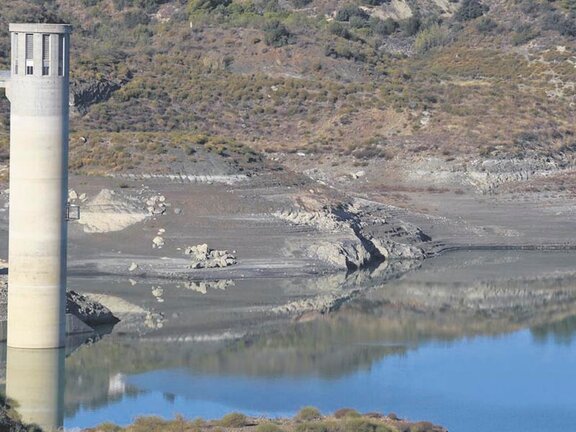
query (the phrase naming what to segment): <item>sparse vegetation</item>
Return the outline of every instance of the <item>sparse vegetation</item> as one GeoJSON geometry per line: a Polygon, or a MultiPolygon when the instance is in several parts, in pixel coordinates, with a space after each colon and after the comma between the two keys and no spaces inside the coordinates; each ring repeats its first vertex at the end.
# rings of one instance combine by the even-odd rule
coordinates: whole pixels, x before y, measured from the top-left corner
{"type": "Polygon", "coordinates": [[[475,19],[482,16],[488,11],[488,7],[479,0],[463,0],[461,5],[455,15],[455,18],[460,21],[466,21],[475,19]]]}
{"type": "Polygon", "coordinates": [[[274,20],[266,23],[264,28],[265,34],[265,41],[267,45],[276,47],[280,47],[288,44],[292,42],[293,36],[288,30],[279,20],[274,20]]]}
{"type": "Polygon", "coordinates": [[[312,420],[296,422],[287,420],[268,421],[252,419],[243,426],[222,426],[222,420],[214,422],[200,420],[188,421],[180,417],[170,421],[154,417],[140,417],[130,426],[124,428],[108,423],[86,431],[89,432],[175,432],[190,431],[199,432],[218,431],[223,427],[244,430],[254,430],[252,420],[256,422],[256,432],[281,432],[289,430],[296,432],[397,432],[401,430],[411,432],[428,432],[439,431],[438,427],[428,422],[411,423],[400,420],[396,417],[377,415],[369,415],[363,416],[352,410],[337,410],[348,413],[339,417],[319,417],[312,420]]]}
{"type": "MultiPolygon", "coordinates": [[[[479,155],[486,146],[497,148],[500,156],[519,152],[514,136],[521,130],[539,130],[543,138],[534,151],[548,153],[569,144],[576,128],[570,120],[570,104],[574,101],[572,56],[576,22],[569,2],[511,1],[496,8],[491,0],[468,0],[460,2],[452,19],[415,1],[410,19],[381,19],[371,12],[379,0],[327,5],[326,14],[317,12],[318,5],[303,1],[280,2],[272,1],[191,0],[187,2],[120,0],[110,2],[86,0],[81,3],[19,0],[0,6],[0,27],[4,29],[7,21],[70,21],[84,31],[75,33],[73,79],[82,88],[109,83],[113,89],[102,98],[80,95],[85,104],[72,119],[71,168],[76,173],[133,172],[145,167],[164,172],[175,161],[195,164],[207,155],[219,155],[247,169],[260,159],[260,149],[305,149],[315,154],[328,153],[353,158],[352,163],[363,164],[373,158],[393,158],[401,154],[444,153],[455,159],[461,151],[479,155]],[[431,109],[430,124],[421,124],[421,113],[431,109]],[[524,45],[525,57],[514,54],[513,45],[524,45]],[[384,144],[371,142],[377,135],[387,136],[384,144]],[[81,136],[90,136],[88,146],[77,140],[81,136]],[[566,52],[556,51],[556,45],[565,46],[566,52]],[[170,3],[181,8],[171,13],[170,3]],[[430,145],[431,137],[442,145],[430,145]],[[326,19],[332,12],[337,19],[326,19]]],[[[8,102],[0,99],[0,160],[8,160],[8,102]]],[[[8,52],[7,32],[0,35],[0,52],[8,52]]]]}
{"type": "Polygon", "coordinates": [[[450,42],[451,38],[449,31],[445,28],[437,24],[435,24],[419,32],[415,41],[415,47],[416,51],[420,53],[424,53],[434,48],[442,47],[450,42]]]}
{"type": "Polygon", "coordinates": [[[334,412],[334,417],[338,419],[345,418],[354,418],[361,417],[360,413],[357,411],[353,409],[349,408],[342,408],[334,412]]]}
{"type": "Polygon", "coordinates": [[[538,36],[538,31],[534,29],[528,24],[521,24],[516,30],[512,38],[513,45],[521,45],[526,43],[538,36]]]}
{"type": "Polygon", "coordinates": [[[300,410],[296,416],[296,420],[301,421],[306,421],[306,422],[314,420],[321,418],[321,414],[319,410],[316,408],[311,406],[307,406],[300,409],[300,410]]]}
{"type": "Polygon", "coordinates": [[[265,423],[262,423],[257,426],[256,431],[257,432],[286,432],[281,427],[273,423],[269,422],[265,423]]]}
{"type": "Polygon", "coordinates": [[[220,426],[228,428],[240,428],[246,426],[248,423],[247,418],[244,414],[238,413],[231,413],[224,416],[218,423],[220,426]]]}

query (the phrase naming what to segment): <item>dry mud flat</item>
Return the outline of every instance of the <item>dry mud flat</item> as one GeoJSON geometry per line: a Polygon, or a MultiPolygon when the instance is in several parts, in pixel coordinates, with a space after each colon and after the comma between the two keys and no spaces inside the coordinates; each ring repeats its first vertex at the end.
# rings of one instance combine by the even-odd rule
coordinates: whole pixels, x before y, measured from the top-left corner
{"type": "MultiPolygon", "coordinates": [[[[364,173],[355,172],[344,180],[320,166],[306,176],[292,173],[266,171],[250,176],[236,174],[191,176],[173,175],[126,175],[111,177],[72,177],[69,201],[81,207],[81,218],[69,226],[69,257],[70,287],[99,301],[123,319],[119,327],[124,332],[145,335],[173,335],[177,338],[235,337],[266,322],[313,312],[326,313],[357,296],[365,288],[401,275],[420,266],[423,260],[446,250],[462,248],[572,248],[576,224],[574,199],[564,194],[523,193],[520,200],[511,192],[491,194],[470,190],[461,193],[454,175],[448,183],[453,189],[424,188],[424,177],[416,187],[414,177],[407,176],[410,188],[397,184],[395,188],[386,183],[398,181],[398,173],[392,170],[386,178],[378,175],[377,167],[367,167],[364,173]],[[195,314],[184,313],[184,305],[195,314]]],[[[0,257],[7,257],[8,192],[0,194],[0,257]]]]}

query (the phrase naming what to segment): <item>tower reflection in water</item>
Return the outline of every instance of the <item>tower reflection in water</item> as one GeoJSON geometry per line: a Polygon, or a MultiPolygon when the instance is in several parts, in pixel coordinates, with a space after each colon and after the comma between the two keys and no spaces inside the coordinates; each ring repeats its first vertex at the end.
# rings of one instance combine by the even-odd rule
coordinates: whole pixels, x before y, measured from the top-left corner
{"type": "Polygon", "coordinates": [[[8,399],[20,415],[24,424],[34,424],[40,427],[43,431],[48,432],[60,430],[63,426],[64,390],[64,371],[65,349],[29,349],[7,348],[6,385],[6,395],[8,399]]]}

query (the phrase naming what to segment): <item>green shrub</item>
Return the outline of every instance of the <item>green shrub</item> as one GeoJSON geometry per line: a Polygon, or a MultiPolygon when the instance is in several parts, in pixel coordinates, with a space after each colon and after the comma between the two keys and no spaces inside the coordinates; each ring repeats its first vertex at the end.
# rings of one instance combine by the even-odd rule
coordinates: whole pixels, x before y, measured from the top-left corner
{"type": "Polygon", "coordinates": [[[549,30],[556,31],[564,36],[571,37],[576,37],[576,13],[570,14],[566,17],[562,14],[557,12],[553,12],[546,15],[543,20],[543,30],[549,30]]]}
{"type": "Polygon", "coordinates": [[[334,417],[338,419],[350,417],[360,417],[361,415],[356,410],[349,408],[341,408],[334,413],[334,417]]]}
{"type": "Polygon", "coordinates": [[[576,0],[561,0],[560,3],[565,9],[573,11],[576,11],[576,0]]]}
{"type": "Polygon", "coordinates": [[[313,1],[311,0],[291,0],[292,5],[296,8],[303,8],[310,4],[313,1]]]}
{"type": "Polygon", "coordinates": [[[127,28],[131,29],[139,25],[144,25],[148,24],[150,20],[148,15],[143,11],[137,10],[139,11],[129,11],[125,13],[124,18],[124,23],[127,28]]]}
{"type": "Polygon", "coordinates": [[[264,28],[265,36],[265,43],[269,46],[277,47],[281,47],[286,45],[292,43],[293,37],[289,31],[281,22],[277,20],[272,20],[274,21],[267,22],[264,28]]]}
{"type": "Polygon", "coordinates": [[[354,5],[346,5],[341,9],[337,11],[335,18],[338,21],[349,21],[352,17],[356,17],[360,18],[364,20],[369,20],[369,15],[365,11],[354,5]]]}
{"type": "Polygon", "coordinates": [[[321,418],[321,414],[319,410],[317,408],[310,406],[306,406],[308,407],[303,407],[297,414],[295,418],[299,421],[308,421],[315,420],[321,418]]]}
{"type": "Polygon", "coordinates": [[[369,21],[364,18],[357,16],[352,16],[349,21],[351,27],[354,28],[364,28],[369,26],[369,21]]]}
{"type": "Polygon", "coordinates": [[[470,20],[475,19],[483,15],[488,11],[488,7],[480,2],[479,0],[464,0],[454,16],[456,20],[462,21],[466,21],[470,20]]]}
{"type": "Polygon", "coordinates": [[[295,432],[328,432],[331,430],[330,429],[329,425],[325,422],[306,422],[304,423],[298,424],[295,429],[295,432]]]}
{"type": "Polygon", "coordinates": [[[435,428],[433,424],[429,422],[417,422],[419,423],[412,424],[409,429],[409,432],[432,432],[436,429],[435,428]]]}
{"type": "Polygon", "coordinates": [[[247,418],[244,414],[238,413],[232,413],[225,415],[222,419],[218,421],[218,425],[229,428],[238,428],[243,427],[247,425],[247,418]]]}
{"type": "Polygon", "coordinates": [[[256,429],[256,432],[284,432],[284,430],[277,425],[273,423],[269,422],[265,423],[263,423],[258,425],[256,429]]]}
{"type": "Polygon", "coordinates": [[[229,6],[232,2],[232,0],[191,0],[188,6],[188,10],[192,13],[200,11],[210,11],[215,9],[219,7],[225,7],[229,6]]]}
{"type": "Polygon", "coordinates": [[[494,31],[498,26],[496,22],[490,18],[486,17],[482,17],[476,22],[476,27],[479,32],[484,34],[488,34],[494,31]]]}
{"type": "Polygon", "coordinates": [[[344,426],[342,432],[395,432],[395,429],[383,423],[371,420],[360,418],[352,418],[344,421],[344,426]]]}
{"type": "Polygon", "coordinates": [[[351,37],[353,37],[349,30],[343,25],[341,23],[335,22],[331,22],[328,27],[328,30],[330,33],[348,40],[353,38],[351,37]]]}
{"type": "Polygon", "coordinates": [[[119,432],[123,430],[120,426],[110,423],[104,423],[100,425],[95,429],[99,432],[119,432]]]}
{"type": "Polygon", "coordinates": [[[392,34],[396,32],[399,26],[398,22],[397,22],[391,18],[386,18],[384,21],[376,17],[372,17],[370,20],[370,27],[375,33],[383,36],[387,36],[392,34]]]}
{"type": "Polygon", "coordinates": [[[516,30],[512,37],[512,43],[515,45],[520,45],[524,44],[537,37],[540,33],[535,29],[533,29],[531,25],[527,24],[521,24],[516,30]]]}
{"type": "Polygon", "coordinates": [[[409,18],[401,21],[399,24],[402,31],[406,36],[412,36],[418,33],[421,26],[421,22],[420,18],[416,16],[413,16],[409,18]]]}
{"type": "Polygon", "coordinates": [[[415,50],[419,53],[424,53],[434,48],[443,46],[448,44],[451,40],[451,36],[448,30],[435,23],[434,25],[423,30],[417,35],[415,42],[415,50]]]}

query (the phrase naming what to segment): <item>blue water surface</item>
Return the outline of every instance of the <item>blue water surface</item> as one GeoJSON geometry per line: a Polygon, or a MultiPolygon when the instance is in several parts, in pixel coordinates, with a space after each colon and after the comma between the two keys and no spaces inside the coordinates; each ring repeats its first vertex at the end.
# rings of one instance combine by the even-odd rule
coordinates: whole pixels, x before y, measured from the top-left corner
{"type": "Polygon", "coordinates": [[[305,405],[314,405],[326,414],[343,407],[351,407],[361,411],[394,412],[402,417],[414,420],[423,419],[443,425],[451,431],[475,432],[496,431],[539,432],[557,430],[568,431],[576,428],[576,349],[573,343],[536,339],[528,329],[495,337],[476,337],[448,343],[442,342],[427,343],[405,353],[387,356],[373,363],[370,368],[331,378],[315,375],[292,377],[283,376],[257,377],[197,374],[187,369],[164,369],[125,377],[126,384],[137,390],[134,394],[95,409],[80,408],[75,414],[65,419],[65,427],[89,427],[109,420],[125,426],[140,415],[153,414],[168,418],[181,414],[186,417],[218,418],[232,411],[240,411],[250,415],[278,417],[292,415],[305,405]]]}

